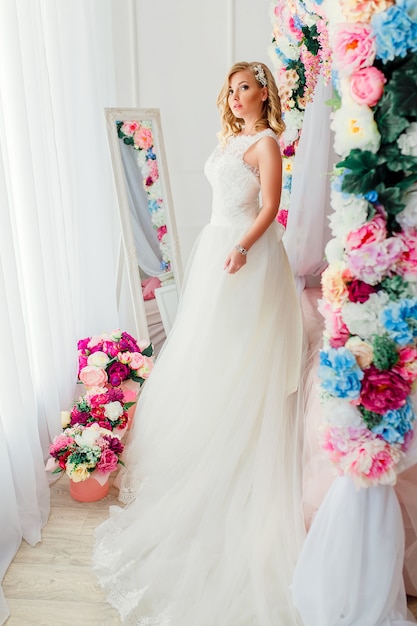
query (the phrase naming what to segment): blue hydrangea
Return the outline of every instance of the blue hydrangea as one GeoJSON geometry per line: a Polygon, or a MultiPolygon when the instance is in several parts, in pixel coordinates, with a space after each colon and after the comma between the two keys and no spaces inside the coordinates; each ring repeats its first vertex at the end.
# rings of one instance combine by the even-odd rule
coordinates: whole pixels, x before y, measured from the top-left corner
{"type": "Polygon", "coordinates": [[[354,356],[348,349],[342,347],[340,348],[329,348],[320,350],[320,363],[318,371],[322,388],[331,395],[336,397],[353,399],[359,396],[361,386],[360,382],[364,376],[363,372],[358,365],[354,356]]]}
{"type": "Polygon", "coordinates": [[[151,213],[156,211],[159,209],[159,205],[157,201],[155,200],[149,200],[148,203],[148,209],[151,213]]]}
{"type": "Polygon", "coordinates": [[[292,176],[290,175],[284,178],[283,190],[284,189],[291,191],[292,181],[292,176]]]}
{"type": "Polygon", "coordinates": [[[169,269],[169,263],[163,260],[160,263],[160,267],[161,271],[165,271],[169,269]]]}
{"type": "Polygon", "coordinates": [[[364,196],[365,199],[372,203],[376,203],[378,199],[378,194],[375,190],[371,190],[373,191],[370,191],[366,194],[364,196]]]}
{"type": "Polygon", "coordinates": [[[397,57],[405,57],[409,50],[416,50],[415,29],[415,23],[410,18],[413,14],[415,0],[399,0],[396,5],[391,6],[388,10],[376,13],[372,16],[371,23],[372,30],[376,40],[376,58],[380,59],[384,62],[390,61],[397,57]]]}
{"type": "Polygon", "coordinates": [[[153,150],[153,147],[149,147],[151,148],[147,149],[147,159],[150,160],[156,160],[156,155],[153,150]]]}
{"type": "Polygon", "coordinates": [[[392,302],[383,309],[380,314],[380,321],[387,331],[389,336],[401,346],[412,343],[417,334],[417,298],[410,298],[408,299],[402,299],[396,302],[392,302]]]}
{"type": "Polygon", "coordinates": [[[384,414],[380,423],[372,428],[373,432],[381,437],[391,444],[394,443],[404,444],[404,437],[407,432],[412,429],[415,416],[410,399],[408,397],[406,403],[403,407],[395,410],[389,410],[384,414]]]}
{"type": "Polygon", "coordinates": [[[340,76],[338,71],[337,71],[333,69],[331,72],[331,78],[332,84],[335,90],[339,95],[341,91],[341,89],[340,76]]]}
{"type": "Polygon", "coordinates": [[[274,50],[275,53],[280,61],[286,66],[290,61],[290,59],[281,51],[279,47],[275,47],[274,50]]]}

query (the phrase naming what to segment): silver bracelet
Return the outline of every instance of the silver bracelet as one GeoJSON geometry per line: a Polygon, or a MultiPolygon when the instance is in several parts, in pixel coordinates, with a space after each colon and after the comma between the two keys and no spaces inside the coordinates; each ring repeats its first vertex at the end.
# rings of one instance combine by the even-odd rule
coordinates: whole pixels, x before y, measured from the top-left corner
{"type": "Polygon", "coordinates": [[[249,251],[240,245],[235,245],[234,248],[236,250],[241,254],[244,256],[246,256],[248,252],[249,251]]]}

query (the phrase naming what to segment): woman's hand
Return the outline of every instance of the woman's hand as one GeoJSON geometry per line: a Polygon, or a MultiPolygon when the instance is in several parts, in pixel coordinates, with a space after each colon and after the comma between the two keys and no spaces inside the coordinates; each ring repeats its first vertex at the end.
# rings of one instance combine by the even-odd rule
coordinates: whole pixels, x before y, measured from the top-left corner
{"type": "Polygon", "coordinates": [[[234,274],[246,264],[246,255],[242,254],[235,249],[233,249],[229,254],[226,260],[224,267],[225,271],[231,274],[234,274]]]}

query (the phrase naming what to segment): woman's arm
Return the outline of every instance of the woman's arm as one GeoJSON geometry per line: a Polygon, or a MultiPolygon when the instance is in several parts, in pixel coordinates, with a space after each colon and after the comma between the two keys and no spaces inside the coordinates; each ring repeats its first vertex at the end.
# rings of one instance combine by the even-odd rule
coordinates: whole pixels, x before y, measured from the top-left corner
{"type": "MultiPolygon", "coordinates": [[[[279,147],[274,137],[264,137],[259,140],[245,155],[247,161],[250,165],[259,169],[262,198],[262,207],[252,226],[236,244],[247,250],[259,239],[276,218],[280,202],[282,185],[282,161],[279,147]]],[[[233,249],[226,259],[225,268],[229,273],[236,273],[246,262],[246,256],[233,249]]]]}

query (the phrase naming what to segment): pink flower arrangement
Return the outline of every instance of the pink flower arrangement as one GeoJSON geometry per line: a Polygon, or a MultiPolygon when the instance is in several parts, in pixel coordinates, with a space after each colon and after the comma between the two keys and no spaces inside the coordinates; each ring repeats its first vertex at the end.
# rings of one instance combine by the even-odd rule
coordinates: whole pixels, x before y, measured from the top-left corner
{"type": "Polygon", "coordinates": [[[64,472],[75,482],[80,482],[86,480],[94,473],[103,477],[116,469],[119,464],[123,464],[120,459],[124,446],[118,437],[113,436],[109,430],[102,428],[96,423],[85,425],[77,424],[70,428],[66,428],[61,434],[55,437],[49,448],[50,458],[45,469],[54,473],[64,472]]]}
{"type": "Polygon", "coordinates": [[[373,14],[385,10],[394,4],[394,0],[339,0],[340,2],[342,13],[347,21],[356,22],[369,22],[373,14]]]}
{"type": "Polygon", "coordinates": [[[407,280],[416,281],[417,279],[417,229],[412,229],[409,231],[400,233],[397,237],[402,244],[402,251],[396,267],[396,271],[407,280]]]}
{"type": "Polygon", "coordinates": [[[351,95],[356,102],[371,107],[375,106],[382,96],[386,79],[383,73],[375,67],[371,66],[372,67],[366,67],[358,70],[351,75],[350,82],[351,95]]]}
{"type": "MultiPolygon", "coordinates": [[[[147,195],[148,207],[153,227],[157,230],[162,226],[166,226],[166,216],[159,172],[157,156],[155,149],[152,121],[125,121],[123,122],[117,122],[119,138],[123,140],[125,144],[129,145],[138,152],[137,162],[141,170],[143,185],[147,195]]],[[[161,270],[164,272],[171,270],[171,254],[168,237],[159,238],[159,245],[161,253],[161,270]]]]}
{"type": "Polygon", "coordinates": [[[83,339],[78,342],[78,357],[79,361],[78,378],[87,388],[94,387],[104,387],[107,383],[116,388],[124,381],[130,379],[141,384],[148,378],[153,367],[153,345],[147,340],[138,343],[131,335],[118,329],[108,333],[83,339]]]}
{"type": "Polygon", "coordinates": [[[402,456],[401,445],[391,445],[365,428],[346,428],[330,427],[325,430],[322,442],[324,448],[332,461],[338,468],[340,474],[348,474],[352,476],[359,486],[366,487],[381,484],[395,484],[396,480],[395,467],[402,456]]]}
{"type": "Polygon", "coordinates": [[[375,58],[376,50],[375,42],[371,29],[367,24],[357,23],[338,24],[334,29],[332,44],[335,66],[342,74],[350,74],[362,68],[372,65],[375,58]]]}
{"type": "Polygon", "coordinates": [[[401,94],[408,83],[408,73],[402,74],[401,62],[409,54],[415,59],[415,38],[397,38],[400,26],[394,28],[395,21],[407,23],[407,2],[396,9],[394,0],[342,0],[326,5],[333,60],[335,100],[331,126],[335,134],[334,149],[343,159],[337,164],[332,184],[332,203],[335,210],[330,219],[334,240],[326,249],[329,265],[322,277],[323,300],[319,308],[325,319],[319,374],[321,380],[324,424],[323,446],[340,473],[350,475],[360,487],[396,483],[399,462],[408,449],[414,435],[415,413],[410,396],[417,388],[417,231],[413,212],[407,213],[407,199],[414,182],[412,164],[403,157],[413,154],[413,150],[402,151],[402,145],[414,131],[415,103],[403,102],[401,94]],[[358,396],[348,395],[345,389],[358,388],[358,396]],[[354,217],[350,210],[360,205],[360,211],[354,217]],[[398,119],[400,123],[398,127],[388,122],[398,119]],[[395,58],[400,64],[387,64],[395,58]]]}
{"type": "Polygon", "coordinates": [[[394,369],[388,370],[380,370],[372,365],[364,371],[360,399],[361,404],[368,410],[379,414],[383,414],[388,410],[395,410],[405,405],[407,397],[410,393],[410,384],[403,378],[399,372],[394,369]]]}
{"type": "Polygon", "coordinates": [[[128,421],[128,409],[136,403],[132,402],[125,402],[123,390],[119,387],[115,388],[98,387],[90,389],[84,396],[77,399],[70,411],[61,411],[62,426],[65,428],[79,424],[85,426],[92,423],[96,423],[102,428],[112,431],[116,429],[121,431],[127,427],[128,421]]]}

